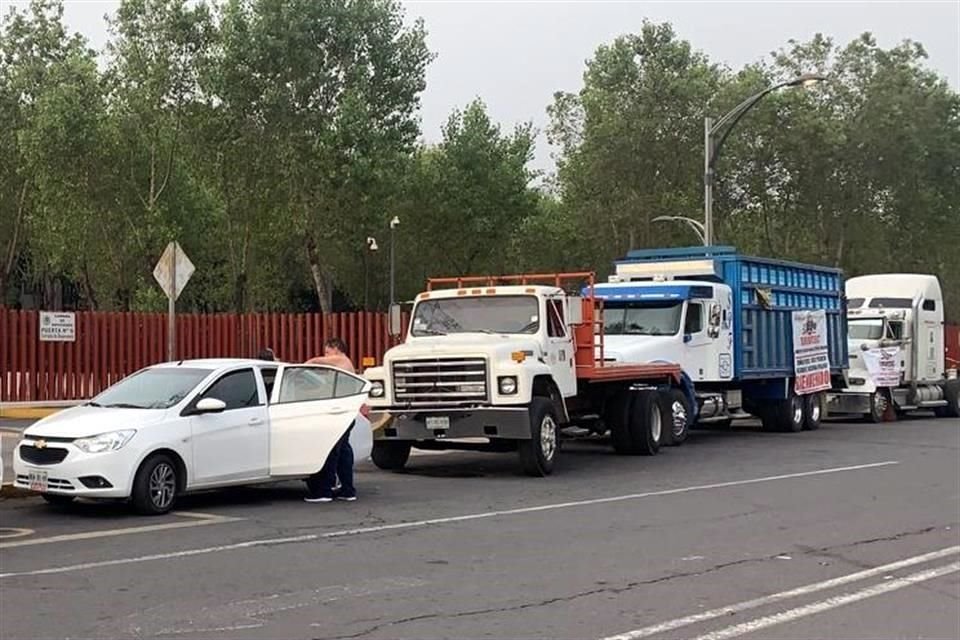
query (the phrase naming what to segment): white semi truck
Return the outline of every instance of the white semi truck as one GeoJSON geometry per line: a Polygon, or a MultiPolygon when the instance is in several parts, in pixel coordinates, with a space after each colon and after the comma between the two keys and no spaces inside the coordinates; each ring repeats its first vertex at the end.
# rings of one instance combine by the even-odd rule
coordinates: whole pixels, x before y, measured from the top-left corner
{"type": "Polygon", "coordinates": [[[876,274],[850,278],[846,284],[849,350],[850,354],[849,383],[847,388],[830,396],[828,407],[831,413],[861,415],[876,422],[917,410],[933,410],[941,417],[960,417],[960,384],[956,369],[947,366],[946,355],[943,295],[937,276],[920,274],[876,274]]]}

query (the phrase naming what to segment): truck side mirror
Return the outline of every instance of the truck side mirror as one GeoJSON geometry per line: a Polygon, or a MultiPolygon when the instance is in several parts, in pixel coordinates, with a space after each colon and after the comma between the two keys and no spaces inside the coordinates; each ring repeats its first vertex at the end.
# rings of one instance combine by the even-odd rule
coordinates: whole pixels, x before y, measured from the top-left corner
{"type": "Polygon", "coordinates": [[[567,324],[572,326],[575,325],[579,325],[583,323],[583,298],[578,296],[572,296],[567,298],[568,303],[567,316],[567,324]]]}
{"type": "Polygon", "coordinates": [[[389,335],[396,338],[402,335],[402,321],[401,304],[392,304],[389,309],[389,335]]]}

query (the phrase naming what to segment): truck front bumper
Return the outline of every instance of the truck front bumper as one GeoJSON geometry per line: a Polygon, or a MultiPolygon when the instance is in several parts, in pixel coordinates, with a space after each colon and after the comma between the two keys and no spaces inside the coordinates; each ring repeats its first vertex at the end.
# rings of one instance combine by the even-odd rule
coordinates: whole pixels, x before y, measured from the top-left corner
{"type": "Polygon", "coordinates": [[[528,408],[524,407],[484,407],[464,409],[416,409],[390,408],[385,410],[392,415],[392,420],[384,427],[375,433],[375,440],[398,440],[413,441],[454,439],[482,437],[519,440],[530,439],[531,431],[528,408]],[[428,428],[428,417],[438,419],[429,421],[435,426],[437,422],[446,423],[445,418],[449,420],[449,426],[445,428],[428,428]]]}

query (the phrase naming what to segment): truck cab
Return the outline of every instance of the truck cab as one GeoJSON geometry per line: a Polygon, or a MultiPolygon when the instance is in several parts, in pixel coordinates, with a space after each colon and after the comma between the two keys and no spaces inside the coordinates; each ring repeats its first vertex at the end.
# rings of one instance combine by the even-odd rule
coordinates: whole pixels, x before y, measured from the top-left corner
{"type": "Polygon", "coordinates": [[[848,331],[850,358],[849,386],[831,400],[831,410],[840,413],[859,413],[874,421],[882,420],[893,411],[903,413],[919,409],[934,409],[939,415],[960,416],[956,371],[946,367],[943,295],[938,279],[931,274],[868,274],[849,279],[846,284],[848,331]]]}

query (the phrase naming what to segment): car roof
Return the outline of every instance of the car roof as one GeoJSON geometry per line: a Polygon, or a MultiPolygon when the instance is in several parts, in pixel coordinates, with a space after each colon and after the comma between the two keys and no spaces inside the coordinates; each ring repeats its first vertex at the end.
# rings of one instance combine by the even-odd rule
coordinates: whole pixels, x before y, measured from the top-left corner
{"type": "Polygon", "coordinates": [[[268,364],[278,365],[282,363],[256,359],[230,358],[210,358],[206,359],[193,359],[160,363],[153,366],[156,368],[173,368],[177,367],[209,369],[214,370],[239,366],[267,365],[268,364]]]}

